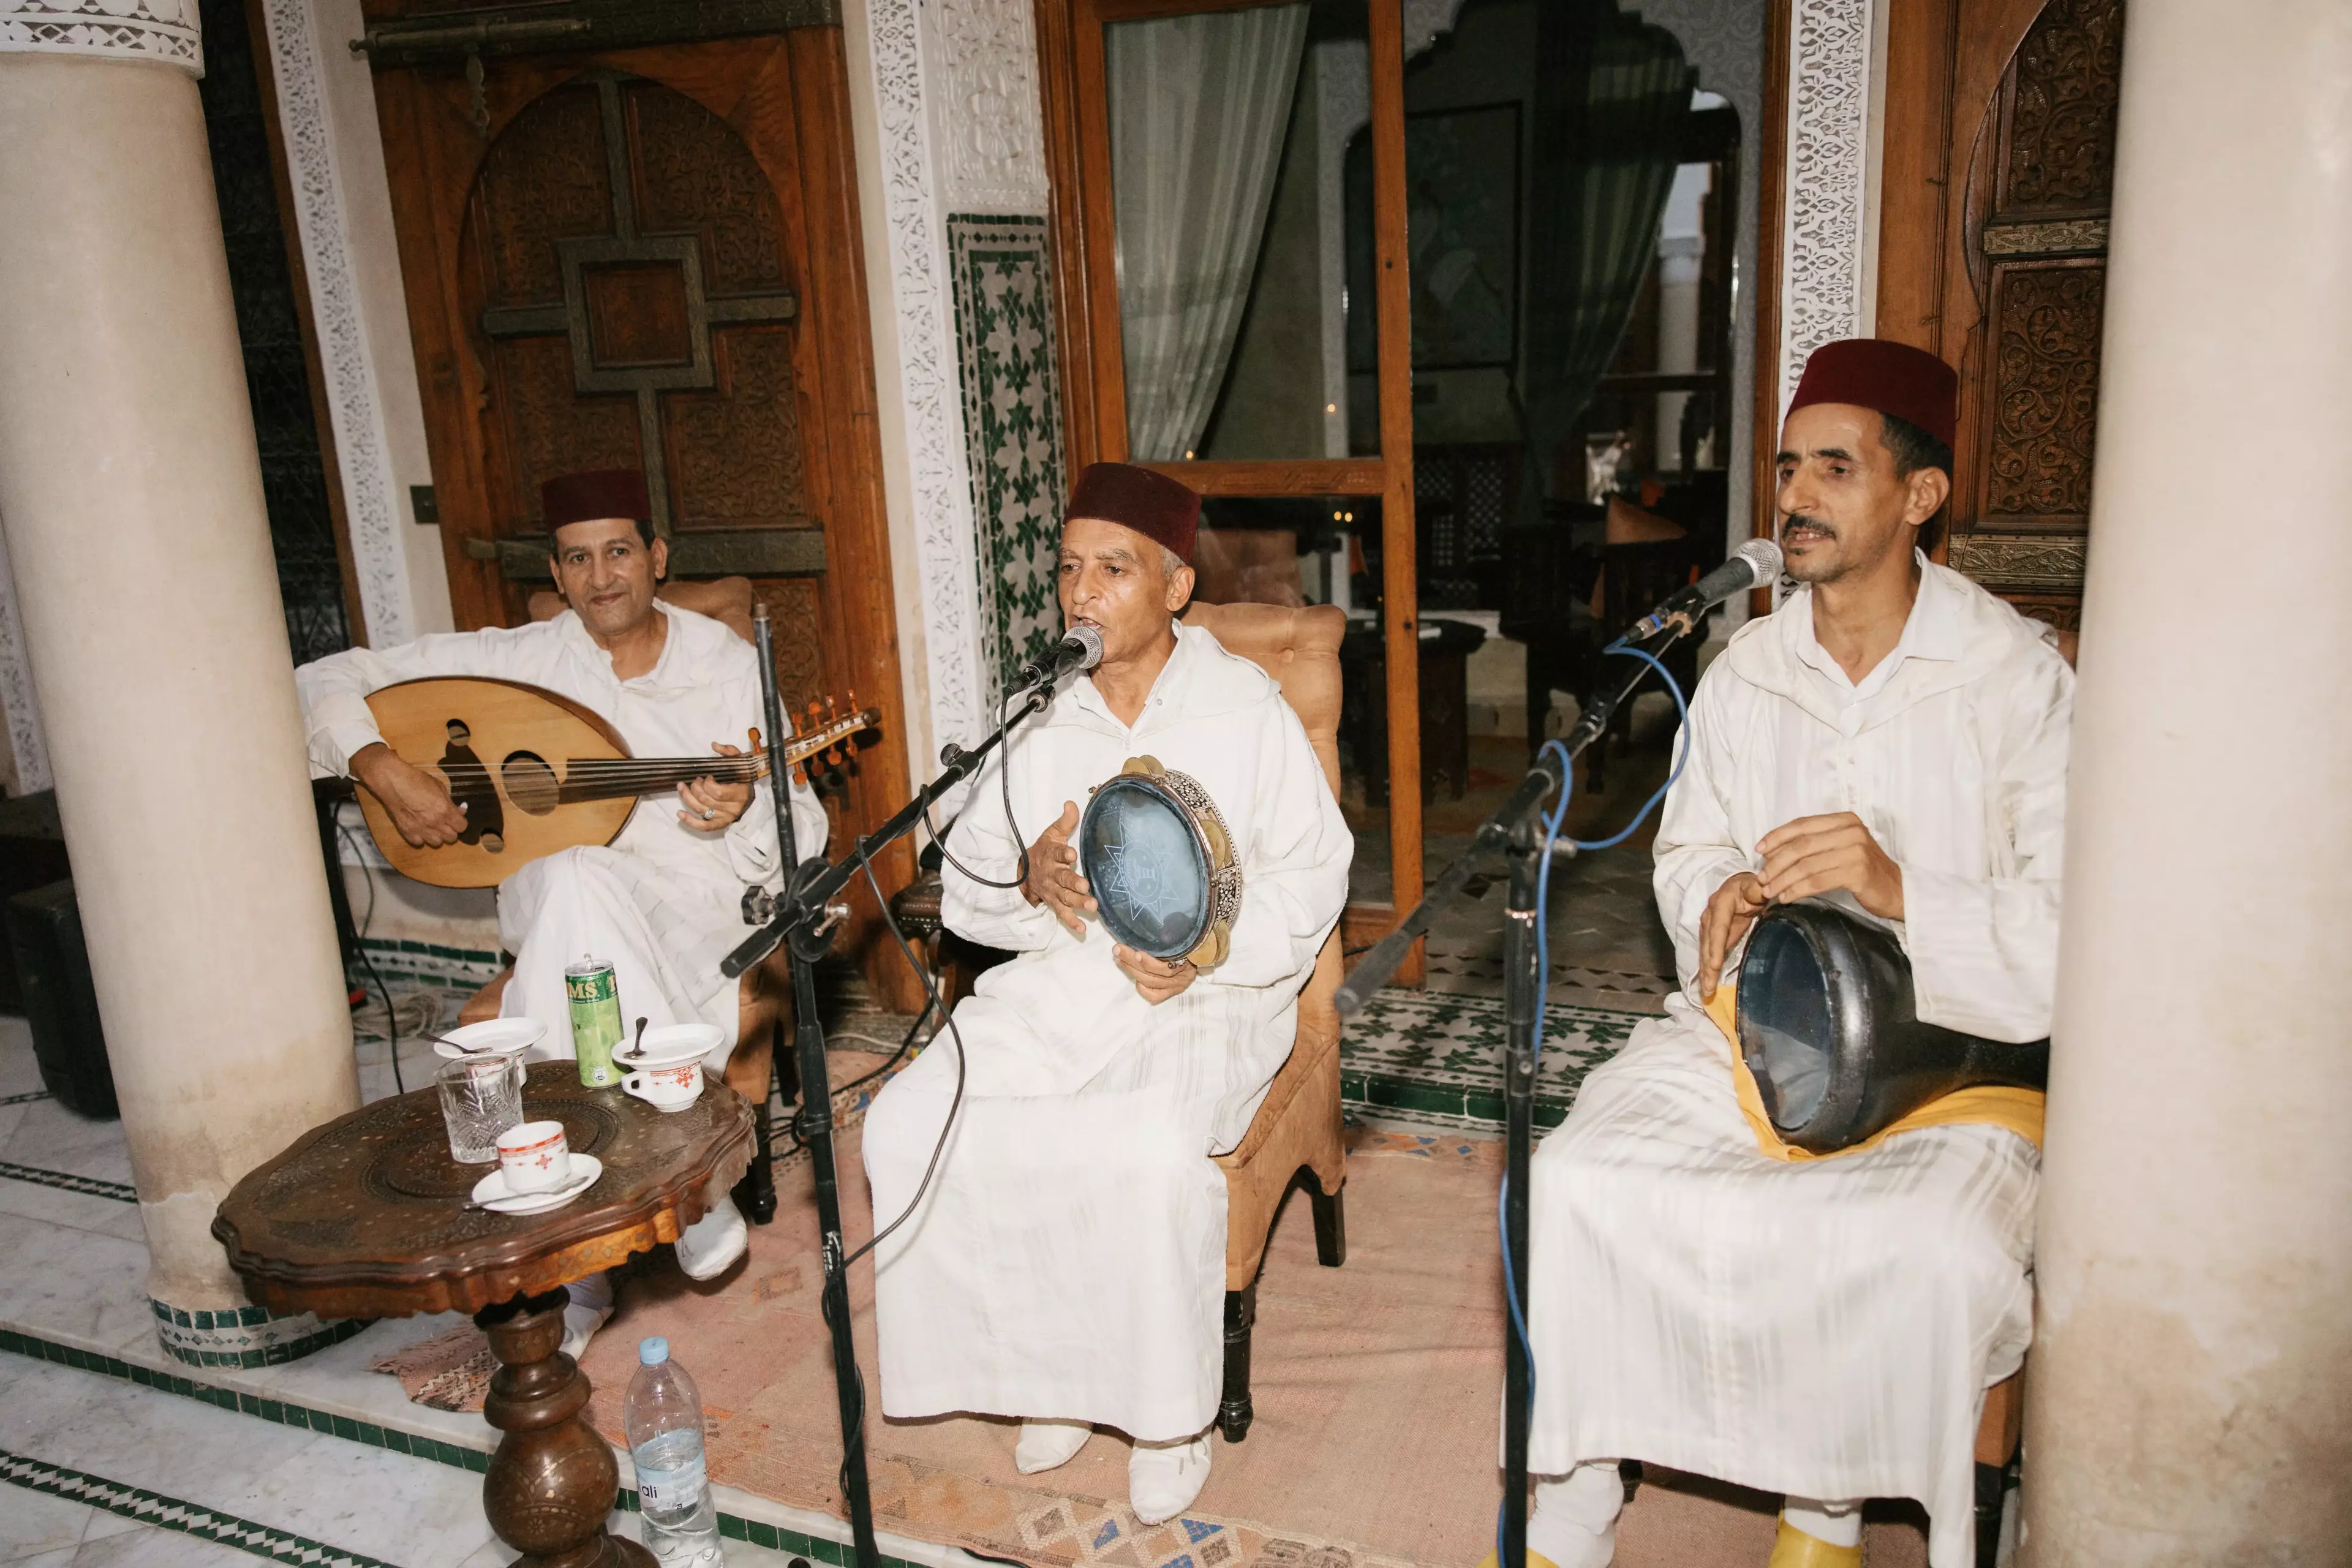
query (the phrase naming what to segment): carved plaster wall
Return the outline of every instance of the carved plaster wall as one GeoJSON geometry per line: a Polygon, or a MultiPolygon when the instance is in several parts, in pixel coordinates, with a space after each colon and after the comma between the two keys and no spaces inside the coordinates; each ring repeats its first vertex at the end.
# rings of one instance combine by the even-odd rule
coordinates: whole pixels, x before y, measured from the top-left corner
{"type": "Polygon", "coordinates": [[[370,342],[352,246],[341,159],[323,90],[320,40],[310,0],[263,0],[296,224],[300,237],[367,639],[378,648],[406,642],[421,633],[402,537],[404,508],[398,499],[379,370],[370,342]]]}
{"type": "Polygon", "coordinates": [[[1826,342],[1869,333],[1874,326],[1875,196],[1878,117],[1872,106],[1874,79],[1883,67],[1883,0],[1794,0],[1790,19],[1786,132],[1778,402],[1785,409],[1808,354],[1826,342]]]}
{"type": "MultiPolygon", "coordinates": [[[[853,88],[873,116],[876,152],[869,169],[861,142],[861,199],[881,212],[879,257],[869,240],[869,289],[893,362],[882,369],[886,463],[904,466],[888,477],[896,554],[911,554],[917,581],[901,588],[902,639],[924,650],[908,698],[925,689],[929,746],[984,735],[997,675],[1050,618],[1050,527],[1064,489],[1044,216],[1049,201],[1033,22],[1026,0],[869,0],[845,7],[845,24],[864,35],[852,51],[853,88]],[[919,599],[919,629],[907,626],[908,588],[919,599]]],[[[929,754],[914,756],[919,777],[932,771],[929,754]]]]}
{"type": "Polygon", "coordinates": [[[0,52],[59,53],[172,64],[196,77],[204,74],[196,0],[6,0],[0,13],[0,52]]]}

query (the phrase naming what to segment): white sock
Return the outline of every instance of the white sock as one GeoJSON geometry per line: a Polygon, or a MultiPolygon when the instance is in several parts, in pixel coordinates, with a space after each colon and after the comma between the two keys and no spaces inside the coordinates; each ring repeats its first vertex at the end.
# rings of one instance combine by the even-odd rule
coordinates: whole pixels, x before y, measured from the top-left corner
{"type": "Polygon", "coordinates": [[[748,1226],[728,1194],[718,1195],[701,1219],[684,1229],[674,1247],[681,1269],[688,1278],[699,1281],[709,1279],[723,1272],[743,1255],[748,1246],[748,1226]]]}
{"type": "Polygon", "coordinates": [[[564,1286],[569,1300],[563,1310],[565,1332],[561,1350],[577,1360],[614,1310],[614,1289],[608,1272],[600,1270],[564,1286]]]}
{"type": "Polygon", "coordinates": [[[1582,1462],[1564,1476],[1534,1477],[1536,1507],[1527,1528],[1527,1547],[1561,1568],[1604,1568],[1613,1554],[1613,1525],[1623,1505],[1622,1481],[1615,1460],[1582,1462]]]}
{"type": "Polygon", "coordinates": [[[1849,1548],[1860,1545],[1863,1520],[1861,1500],[1820,1500],[1801,1498],[1791,1495],[1785,1499],[1782,1515],[1791,1526],[1830,1545],[1849,1548]]]}
{"type": "Polygon", "coordinates": [[[1031,1418],[1022,1423],[1014,1451],[1016,1468],[1022,1474],[1036,1474],[1057,1468],[1074,1458],[1087,1440],[1093,1429],[1089,1423],[1031,1418]]]}

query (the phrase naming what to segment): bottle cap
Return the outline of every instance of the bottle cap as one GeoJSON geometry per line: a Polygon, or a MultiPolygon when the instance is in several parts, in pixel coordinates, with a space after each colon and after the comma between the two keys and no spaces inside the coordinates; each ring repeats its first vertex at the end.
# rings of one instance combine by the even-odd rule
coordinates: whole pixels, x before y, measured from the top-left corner
{"type": "Polygon", "coordinates": [[[650,1366],[666,1363],[669,1357],[669,1346],[666,1337],[651,1336],[641,1341],[639,1350],[641,1364],[650,1366]]]}

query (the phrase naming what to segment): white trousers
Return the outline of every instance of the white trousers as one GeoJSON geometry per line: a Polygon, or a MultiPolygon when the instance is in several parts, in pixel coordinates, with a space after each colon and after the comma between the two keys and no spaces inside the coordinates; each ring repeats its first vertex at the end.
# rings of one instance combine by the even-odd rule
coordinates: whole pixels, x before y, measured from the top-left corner
{"type": "Polygon", "coordinates": [[[514,973],[501,1002],[501,1016],[531,1017],[548,1024],[548,1033],[532,1054],[541,1058],[573,1057],[564,970],[586,956],[613,963],[625,1036],[642,1016],[653,1028],[677,1023],[708,1022],[720,1028],[720,1042],[705,1059],[706,1071],[723,1071],[736,1040],[740,982],[718,975],[717,960],[744,932],[735,889],[683,879],[639,856],[605,847],[571,848],[530,863],[500,885],[498,900],[501,942],[515,955],[514,973]]]}

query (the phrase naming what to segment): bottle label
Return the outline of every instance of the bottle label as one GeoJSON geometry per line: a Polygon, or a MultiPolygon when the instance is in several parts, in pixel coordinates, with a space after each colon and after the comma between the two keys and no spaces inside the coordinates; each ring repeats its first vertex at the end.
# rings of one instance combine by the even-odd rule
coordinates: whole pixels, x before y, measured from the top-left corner
{"type": "Polygon", "coordinates": [[[706,1462],[698,1453],[689,1463],[672,1468],[657,1469],[637,1467],[636,1479],[642,1510],[669,1513],[697,1505],[707,1488],[706,1462]]]}

